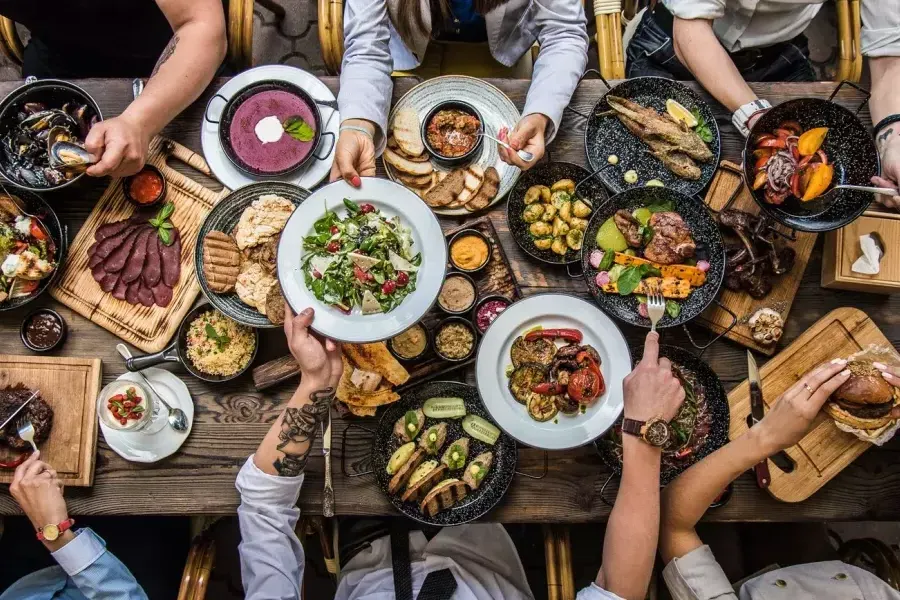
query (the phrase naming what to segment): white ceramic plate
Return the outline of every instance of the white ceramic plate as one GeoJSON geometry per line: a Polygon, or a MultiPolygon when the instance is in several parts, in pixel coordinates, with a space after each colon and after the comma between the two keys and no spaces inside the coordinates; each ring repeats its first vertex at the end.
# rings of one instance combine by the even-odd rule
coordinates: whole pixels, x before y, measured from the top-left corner
{"type": "Polygon", "coordinates": [[[340,341],[354,343],[365,343],[383,340],[395,336],[419,321],[435,302],[444,279],[448,257],[446,241],[437,218],[428,206],[416,195],[399,184],[384,179],[364,177],[360,188],[354,188],[342,180],[327,185],[314,192],[293,213],[283,231],[278,250],[277,271],[284,295],[294,312],[298,312],[310,306],[315,307],[316,313],[312,328],[321,335],[340,341]],[[326,208],[335,211],[343,218],[347,213],[343,203],[344,198],[360,203],[367,202],[373,204],[387,219],[399,214],[402,224],[411,229],[414,242],[413,253],[421,252],[422,260],[418,273],[416,290],[408,295],[401,304],[388,313],[364,315],[358,306],[348,315],[319,301],[307,288],[301,267],[303,254],[302,239],[312,234],[315,221],[322,217],[326,208]]]}
{"type": "MultiPolygon", "coordinates": [[[[188,437],[192,428],[194,412],[193,400],[185,383],[171,372],[157,368],[147,368],[143,372],[168,403],[185,411],[188,423],[188,430],[183,433],[177,432],[167,424],[155,433],[149,433],[145,431],[125,432],[109,428],[102,420],[98,421],[106,443],[121,457],[132,462],[151,463],[164,459],[177,451],[188,437]]],[[[127,372],[117,378],[117,381],[130,381],[143,384],[140,376],[136,373],[127,372]]],[[[167,410],[161,406],[161,410],[167,410]]]]}
{"type": "Polygon", "coordinates": [[[502,312],[486,331],[479,348],[476,365],[477,387],[487,409],[499,427],[518,441],[531,447],[549,450],[570,449],[588,444],[602,435],[612,426],[623,411],[623,380],[632,370],[630,351],[625,339],[616,324],[593,304],[573,296],[558,294],[540,294],[518,301],[502,312]],[[601,369],[606,385],[606,392],[582,414],[570,415],[559,413],[555,418],[545,422],[537,422],[529,416],[524,405],[515,400],[508,388],[507,366],[512,364],[510,350],[516,338],[538,325],[544,328],[576,328],[584,334],[583,344],[594,346],[602,359],[601,369]]]}
{"type": "MultiPolygon", "coordinates": [[[[498,88],[482,80],[467,76],[450,75],[429,79],[409,90],[393,107],[388,122],[392,123],[397,111],[403,108],[413,108],[418,114],[421,121],[431,109],[442,102],[453,100],[463,101],[475,107],[480,113],[484,121],[485,133],[496,137],[500,128],[505,126],[511,131],[520,119],[520,113],[510,99],[498,88]]],[[[521,172],[519,168],[500,161],[496,143],[485,138],[480,154],[472,163],[484,167],[495,166],[500,177],[500,185],[497,195],[484,210],[502,200],[513,187],[521,172]]],[[[438,208],[433,211],[442,215],[468,215],[473,213],[461,207],[454,209],[438,208]]],[[[385,165],[386,172],[391,179],[395,179],[392,167],[385,165]]],[[[451,170],[443,167],[432,161],[433,166],[438,170],[451,170]]]]}
{"type": "MultiPolygon", "coordinates": [[[[229,189],[235,190],[242,186],[261,181],[276,180],[295,184],[308,189],[313,188],[329,174],[333,160],[341,118],[338,111],[327,106],[318,105],[323,124],[323,133],[330,132],[335,136],[323,136],[314,152],[321,154],[328,149],[328,154],[321,161],[313,157],[307,166],[291,174],[274,178],[253,177],[237,169],[222,149],[219,137],[218,125],[202,119],[201,144],[204,157],[217,179],[229,189]]],[[[301,87],[316,100],[335,101],[335,96],[327,86],[312,74],[297,68],[283,65],[266,65],[244,71],[229,80],[217,93],[229,99],[236,93],[250,84],[266,80],[282,80],[301,87]]],[[[210,118],[217,120],[226,103],[219,98],[213,98],[206,108],[210,118]]]]}

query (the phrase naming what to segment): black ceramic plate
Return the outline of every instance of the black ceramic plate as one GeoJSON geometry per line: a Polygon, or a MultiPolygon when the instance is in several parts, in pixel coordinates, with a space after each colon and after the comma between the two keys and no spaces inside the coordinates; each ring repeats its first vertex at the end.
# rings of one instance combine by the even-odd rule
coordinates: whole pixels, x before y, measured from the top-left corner
{"type": "Polygon", "coordinates": [[[281,326],[274,324],[265,316],[239,299],[236,293],[218,294],[209,289],[203,270],[203,240],[210,231],[221,231],[231,234],[238,223],[244,210],[262,195],[275,194],[289,200],[298,206],[311,194],[308,190],[292,184],[277,182],[259,182],[242,187],[220,200],[209,213],[199,229],[195,251],[195,268],[202,291],[211,304],[225,315],[242,324],[258,328],[272,328],[281,326]]]}
{"type": "MultiPolygon", "coordinates": [[[[730,413],[727,395],[717,375],[707,364],[691,353],[678,347],[662,345],[660,349],[659,356],[667,358],[683,370],[694,375],[698,386],[703,387],[710,416],[710,427],[707,440],[697,451],[681,461],[678,467],[663,470],[660,474],[660,485],[665,486],[688,468],[728,443],[730,420],[730,413]]],[[[621,477],[622,465],[615,451],[614,443],[607,436],[595,442],[595,446],[605,464],[621,477]]],[[[643,347],[636,347],[631,349],[635,366],[642,359],[643,347]]],[[[621,418],[616,422],[616,428],[621,426],[621,418]]]]}
{"type": "Polygon", "coordinates": [[[608,294],[600,290],[595,282],[596,270],[589,265],[590,252],[597,248],[596,236],[601,225],[619,209],[625,209],[630,212],[639,207],[670,201],[674,203],[676,212],[681,216],[691,231],[697,246],[696,258],[707,260],[711,266],[707,274],[707,281],[703,286],[693,289],[687,300],[681,301],[682,309],[677,319],[665,314],[656,326],[660,328],[673,327],[687,322],[702,313],[717,296],[722,284],[725,268],[724,244],[718,226],[704,204],[698,199],[680,194],[667,188],[655,187],[644,187],[629,190],[613,196],[606,204],[595,211],[587,227],[582,254],[582,267],[588,288],[598,304],[604,311],[627,323],[641,327],[650,328],[650,320],[638,314],[638,300],[633,296],[622,296],[618,294],[608,294]]]}
{"type": "Polygon", "coordinates": [[[657,179],[663,182],[665,186],[687,195],[694,195],[704,189],[714,175],[720,156],[720,134],[712,110],[694,91],[676,81],[659,77],[639,77],[624,81],[608,91],[595,106],[587,123],[585,135],[586,153],[592,172],[607,166],[600,174],[606,186],[615,193],[631,188],[643,186],[648,180],[657,179]],[[602,112],[611,110],[606,98],[610,95],[622,97],[652,108],[661,113],[666,113],[666,100],[672,98],[690,110],[697,109],[709,126],[714,138],[708,145],[713,154],[713,159],[706,163],[698,163],[702,172],[699,180],[693,181],[676,177],[656,158],[649,153],[649,148],[626,129],[619,119],[613,116],[599,116],[602,112]],[[625,183],[623,177],[627,170],[635,170],[639,177],[638,183],[631,185],[625,183]],[[619,160],[616,165],[607,167],[609,155],[616,155],[619,160]]]}
{"type": "MultiPolygon", "coordinates": [[[[534,258],[547,263],[562,264],[578,262],[580,252],[569,250],[565,256],[559,255],[548,249],[542,250],[535,247],[533,239],[528,230],[530,225],[522,219],[522,213],[525,207],[524,198],[526,192],[531,186],[538,185],[550,186],[561,179],[571,179],[577,184],[590,176],[590,172],[579,165],[565,162],[551,162],[539,165],[522,174],[509,194],[507,205],[507,216],[509,227],[514,239],[525,252],[534,258]]],[[[577,190],[579,196],[589,201],[593,207],[600,207],[608,198],[606,190],[597,178],[591,178],[580,185],[577,190]]]]}
{"type": "MultiPolygon", "coordinates": [[[[505,494],[514,476],[517,462],[517,444],[503,432],[494,447],[476,440],[463,431],[460,419],[438,419],[426,418],[423,430],[441,421],[448,423],[447,443],[435,459],[439,460],[443,452],[453,441],[462,437],[470,437],[469,452],[467,462],[483,452],[493,452],[494,458],[491,468],[478,490],[469,493],[465,499],[451,508],[429,518],[420,511],[417,503],[400,501],[400,494],[392,497],[387,491],[391,476],[387,474],[386,467],[393,452],[402,445],[393,435],[393,428],[396,421],[408,411],[420,408],[426,400],[435,397],[459,397],[464,399],[468,413],[478,415],[493,423],[475,387],[457,382],[442,381],[425,383],[405,392],[400,400],[388,406],[377,426],[372,451],[372,462],[378,485],[397,510],[413,520],[430,525],[445,526],[459,525],[480,518],[497,505],[505,494]]],[[[462,471],[454,471],[446,477],[461,477],[462,471]]]]}
{"type": "Polygon", "coordinates": [[[30,296],[10,300],[0,303],[0,312],[16,309],[27,304],[42,294],[57,276],[61,269],[66,257],[67,244],[61,224],[56,214],[50,206],[39,196],[20,188],[12,194],[0,193],[4,195],[10,195],[19,199],[24,212],[39,218],[49,233],[57,249],[57,255],[56,259],[57,267],[51,275],[41,281],[35,291],[30,296]]]}
{"type": "MultiPolygon", "coordinates": [[[[806,130],[817,127],[828,127],[829,129],[822,148],[835,167],[833,183],[871,186],[870,178],[879,173],[879,157],[874,143],[867,129],[852,112],[835,103],[821,99],[805,98],[785,102],[769,110],[755,123],[744,149],[744,165],[745,181],[754,179],[752,153],[754,149],[752,140],[757,135],[771,131],[786,120],[796,120],[806,130]]],[[[859,217],[874,199],[872,193],[852,190],[831,190],[818,199],[804,203],[791,196],[781,205],[773,205],[765,202],[763,189],[750,192],[762,211],[786,226],[800,231],[825,232],[843,227],[859,217]]]]}

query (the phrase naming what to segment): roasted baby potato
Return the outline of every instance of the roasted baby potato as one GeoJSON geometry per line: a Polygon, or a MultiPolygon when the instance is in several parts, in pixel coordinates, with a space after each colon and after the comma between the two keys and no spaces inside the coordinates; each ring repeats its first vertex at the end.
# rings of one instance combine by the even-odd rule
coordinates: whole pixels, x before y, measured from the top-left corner
{"type": "Polygon", "coordinates": [[[546,237],[536,238],[533,241],[536,248],[542,250],[546,250],[550,249],[553,239],[550,235],[546,237]]]}
{"type": "Polygon", "coordinates": [[[555,237],[551,245],[551,250],[555,253],[559,255],[564,255],[568,252],[568,247],[564,238],[562,237],[555,237]]]}
{"type": "Polygon", "coordinates": [[[567,246],[573,250],[577,251],[581,249],[583,241],[584,236],[584,232],[580,230],[576,229],[570,229],[566,236],[566,242],[567,246]]]}
{"type": "Polygon", "coordinates": [[[537,237],[543,237],[551,234],[552,230],[550,224],[543,221],[539,221],[531,224],[529,228],[529,232],[532,236],[537,237]]]}
{"type": "Polygon", "coordinates": [[[572,210],[575,217],[584,218],[590,215],[592,211],[591,207],[587,203],[580,199],[578,199],[574,202],[572,210]]]}
{"type": "Polygon", "coordinates": [[[562,208],[561,207],[563,203],[571,201],[571,196],[568,192],[560,190],[562,191],[556,191],[551,194],[551,203],[558,208],[562,208]]]}
{"type": "Polygon", "coordinates": [[[551,192],[564,191],[570,194],[574,193],[576,184],[573,180],[569,179],[562,179],[552,184],[551,189],[550,187],[551,192]]]}
{"type": "Polygon", "coordinates": [[[558,212],[558,208],[551,203],[548,203],[543,205],[545,208],[544,212],[541,218],[544,221],[549,223],[554,220],[558,212]]]}
{"type": "Polygon", "coordinates": [[[569,222],[570,229],[576,229],[581,231],[585,231],[589,221],[586,219],[576,217],[572,217],[569,222]]]}
{"type": "Polygon", "coordinates": [[[571,219],[573,215],[572,212],[572,201],[567,201],[562,203],[559,209],[559,218],[565,222],[568,223],[571,219]]]}
{"type": "Polygon", "coordinates": [[[522,214],[523,220],[527,223],[533,223],[539,220],[545,211],[545,205],[541,203],[534,203],[527,205],[522,214]]]}
{"type": "Polygon", "coordinates": [[[568,225],[561,218],[557,217],[553,222],[552,235],[555,237],[561,237],[566,235],[570,229],[568,225]]]}
{"type": "Polygon", "coordinates": [[[530,186],[526,192],[524,198],[525,205],[528,205],[537,202],[549,202],[550,200],[551,190],[547,186],[541,185],[530,186]]]}

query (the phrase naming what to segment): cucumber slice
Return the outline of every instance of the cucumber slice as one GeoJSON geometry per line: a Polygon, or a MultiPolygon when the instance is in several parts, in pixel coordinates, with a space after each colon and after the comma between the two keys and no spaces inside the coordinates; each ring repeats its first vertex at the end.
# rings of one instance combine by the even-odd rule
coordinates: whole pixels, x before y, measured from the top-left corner
{"type": "Polygon", "coordinates": [[[392,454],[386,467],[386,472],[390,475],[394,475],[410,458],[415,451],[415,442],[410,442],[401,446],[392,454]]]}
{"type": "Polygon", "coordinates": [[[499,438],[501,432],[497,427],[483,418],[477,415],[469,414],[463,419],[462,424],[464,431],[474,438],[491,445],[495,444],[499,438]]]}
{"type": "Polygon", "coordinates": [[[440,419],[457,418],[463,417],[467,414],[464,399],[456,397],[437,397],[426,400],[423,406],[423,412],[427,417],[440,419]]]}

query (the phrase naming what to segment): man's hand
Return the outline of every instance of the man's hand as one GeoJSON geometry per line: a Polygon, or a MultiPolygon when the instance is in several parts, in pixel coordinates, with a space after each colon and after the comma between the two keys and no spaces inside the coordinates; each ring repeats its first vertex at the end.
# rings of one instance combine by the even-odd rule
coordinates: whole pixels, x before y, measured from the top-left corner
{"type": "Polygon", "coordinates": [[[348,119],[341,124],[346,125],[351,125],[364,128],[369,131],[370,135],[354,130],[343,130],[340,134],[330,175],[330,181],[335,181],[341,178],[354,187],[360,187],[362,176],[376,176],[375,148],[374,143],[375,127],[371,122],[359,119],[348,119]]]}
{"type": "MultiPolygon", "coordinates": [[[[58,524],[68,519],[67,507],[63,495],[63,484],[58,478],[56,472],[50,465],[39,460],[40,451],[34,453],[16,469],[10,488],[11,495],[20,506],[36,530],[50,524],[58,524]]],[[[46,543],[53,550],[62,546],[72,536],[71,532],[67,532],[54,543],[46,543]]]]}
{"type": "Polygon", "coordinates": [[[762,420],[754,427],[768,456],[798,443],[809,430],[818,413],[831,394],[849,378],[850,371],[845,368],[847,361],[842,359],[836,359],[818,367],[803,377],[795,384],[781,395],[762,420]]]}
{"type": "Polygon", "coordinates": [[[98,158],[98,162],[87,169],[87,175],[98,177],[108,175],[115,177],[123,177],[137,173],[145,165],[151,135],[145,131],[142,122],[126,113],[117,117],[96,123],[91,129],[85,141],[85,148],[93,155],[98,158]]]}
{"type": "MultiPolygon", "coordinates": [[[[881,175],[872,177],[871,182],[877,186],[897,189],[900,185],[900,123],[893,123],[882,128],[875,138],[881,160],[881,175]]],[[[883,195],[878,194],[876,198],[878,202],[890,209],[900,209],[900,197],[883,195]]]]}
{"type": "Polygon", "coordinates": [[[642,361],[638,365],[624,380],[624,413],[627,418],[643,421],[658,416],[668,421],[675,417],[685,398],[685,392],[679,381],[672,372],[672,364],[667,358],[659,358],[659,333],[652,332],[647,334],[642,361]]]}
{"type": "Polygon", "coordinates": [[[340,345],[328,338],[323,343],[308,330],[314,319],[314,309],[308,308],[295,317],[290,307],[286,302],[285,313],[289,317],[285,320],[284,329],[290,350],[301,369],[303,381],[313,380],[322,387],[336,389],[342,373],[343,367],[340,345]]]}
{"type": "Polygon", "coordinates": [[[523,117],[508,135],[505,128],[500,130],[498,138],[505,141],[517,151],[523,149],[532,153],[535,158],[528,163],[520,159],[516,153],[510,151],[502,146],[498,145],[498,152],[500,157],[504,162],[518,167],[524,171],[534,166],[545,155],[545,136],[546,128],[549,122],[549,118],[542,114],[535,113],[523,117]]]}

